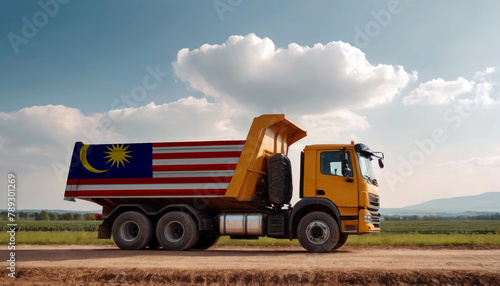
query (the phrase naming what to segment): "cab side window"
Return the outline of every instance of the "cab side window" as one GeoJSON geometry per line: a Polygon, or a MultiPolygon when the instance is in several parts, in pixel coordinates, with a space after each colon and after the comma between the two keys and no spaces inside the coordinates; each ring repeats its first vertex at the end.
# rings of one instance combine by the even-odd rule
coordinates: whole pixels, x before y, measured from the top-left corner
{"type": "Polygon", "coordinates": [[[320,156],[320,165],[321,173],[327,175],[342,176],[353,177],[350,152],[348,152],[348,164],[349,168],[346,175],[342,173],[342,167],[340,157],[340,151],[329,151],[327,152],[322,152],[320,156]]]}

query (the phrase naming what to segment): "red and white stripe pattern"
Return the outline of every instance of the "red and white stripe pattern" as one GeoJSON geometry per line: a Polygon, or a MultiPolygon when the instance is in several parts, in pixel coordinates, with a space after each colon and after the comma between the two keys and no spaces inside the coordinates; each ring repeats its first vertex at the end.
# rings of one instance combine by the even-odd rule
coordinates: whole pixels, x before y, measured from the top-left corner
{"type": "Polygon", "coordinates": [[[127,178],[105,179],[90,179],[68,180],[65,197],[88,198],[154,198],[223,197],[228,187],[246,141],[201,141],[197,142],[182,142],[152,143],[152,178],[127,178]]]}

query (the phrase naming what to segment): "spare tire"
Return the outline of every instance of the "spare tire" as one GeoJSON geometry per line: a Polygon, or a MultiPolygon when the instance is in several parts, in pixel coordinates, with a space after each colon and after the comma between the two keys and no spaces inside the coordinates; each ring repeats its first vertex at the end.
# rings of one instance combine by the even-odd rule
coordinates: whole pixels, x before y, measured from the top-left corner
{"type": "Polygon", "coordinates": [[[267,179],[268,187],[269,199],[270,203],[276,205],[280,205],[289,204],[292,197],[292,179],[291,164],[289,158],[283,154],[277,153],[269,157],[268,162],[268,181],[267,179]]]}

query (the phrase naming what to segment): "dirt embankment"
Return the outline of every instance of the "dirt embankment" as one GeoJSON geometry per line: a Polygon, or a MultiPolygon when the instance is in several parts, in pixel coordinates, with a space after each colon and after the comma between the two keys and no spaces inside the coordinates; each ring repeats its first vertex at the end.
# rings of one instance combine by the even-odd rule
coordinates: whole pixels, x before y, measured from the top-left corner
{"type": "MultiPolygon", "coordinates": [[[[109,246],[27,246],[19,246],[16,252],[16,279],[9,278],[7,269],[2,266],[0,284],[50,285],[57,284],[196,284],[214,285],[235,284],[306,284],[315,285],[319,284],[338,285],[352,284],[361,285],[448,284],[471,285],[500,285],[500,249],[479,247],[473,248],[454,247],[450,248],[433,248],[357,247],[346,247],[334,253],[322,254],[311,254],[298,247],[215,247],[206,251],[171,252],[158,250],[125,251],[109,246]]],[[[7,250],[1,250],[1,257],[7,257],[7,250]]]]}

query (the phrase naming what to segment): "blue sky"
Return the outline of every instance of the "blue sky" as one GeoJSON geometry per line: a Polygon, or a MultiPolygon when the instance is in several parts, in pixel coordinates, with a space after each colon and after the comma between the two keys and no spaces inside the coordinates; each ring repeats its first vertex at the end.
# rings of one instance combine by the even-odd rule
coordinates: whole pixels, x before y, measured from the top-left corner
{"type": "MultiPolygon", "coordinates": [[[[388,154],[387,170],[405,178],[389,188],[383,196],[389,207],[408,205],[434,198],[498,191],[491,175],[500,165],[499,135],[492,123],[499,120],[498,72],[493,69],[500,66],[499,1],[313,1],[107,1],[42,1],[3,1],[0,5],[0,123],[1,172],[18,171],[25,179],[25,201],[20,203],[27,208],[74,208],[65,202],[55,201],[62,193],[64,185],[54,168],[54,162],[65,164],[67,148],[77,140],[90,140],[80,132],[64,132],[65,128],[77,129],[92,125],[87,134],[95,131],[103,117],[113,118],[115,128],[104,133],[101,142],[130,141],[163,141],[211,138],[226,139],[244,137],[253,116],[271,112],[285,112],[309,130],[310,137],[302,144],[348,142],[352,139],[360,140],[388,154]],[[328,78],[343,66],[334,60],[341,50],[365,57],[371,70],[363,74],[379,84],[375,86],[350,78],[328,78]],[[435,150],[408,176],[401,176],[401,167],[422,140],[430,138],[435,128],[446,130],[447,141],[436,145],[435,150]],[[125,105],[121,98],[144,86],[144,78],[148,76],[152,87],[141,99],[125,105]],[[43,13],[48,23],[37,26],[34,35],[23,35],[26,18],[32,26],[43,13]],[[41,200],[31,202],[28,195],[36,193],[36,180],[47,183],[47,196],[37,195],[41,200]],[[267,55],[263,49],[274,48],[275,53],[258,67],[248,56],[267,55]],[[301,61],[290,46],[293,42],[304,50],[307,58],[301,61]],[[479,106],[467,116],[455,110],[472,105],[479,106]],[[274,71],[270,77],[261,77],[246,73],[250,68],[259,73],[274,71]],[[152,80],[150,70],[162,71],[160,81],[152,80]],[[13,43],[13,34],[26,39],[27,43],[13,43]],[[481,184],[466,175],[479,174],[483,177],[481,184]],[[212,53],[201,48],[205,43],[220,52],[212,53]],[[166,124],[164,120],[174,120],[186,115],[185,120],[166,124]],[[182,63],[177,53],[185,48],[186,54],[182,63]],[[390,75],[399,66],[404,67],[404,73],[390,75]],[[450,185],[445,183],[458,176],[462,181],[450,185]],[[42,6],[47,6],[54,15],[48,15],[42,6]],[[294,89],[302,90],[302,96],[293,94],[294,89]],[[206,126],[197,126],[199,121],[207,121],[206,126]]],[[[92,207],[81,203],[77,208],[92,207]]],[[[350,62],[345,68],[359,65],[350,62]]]]}

